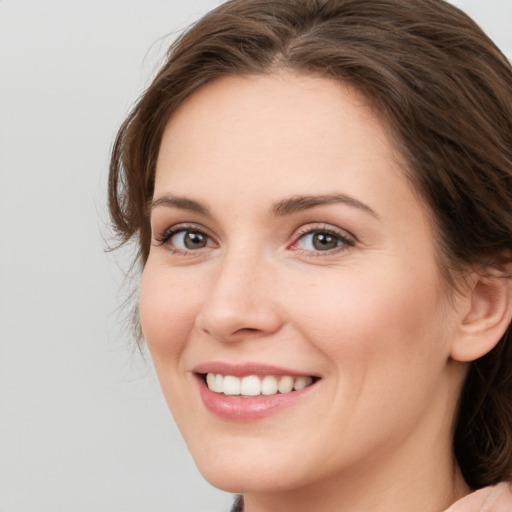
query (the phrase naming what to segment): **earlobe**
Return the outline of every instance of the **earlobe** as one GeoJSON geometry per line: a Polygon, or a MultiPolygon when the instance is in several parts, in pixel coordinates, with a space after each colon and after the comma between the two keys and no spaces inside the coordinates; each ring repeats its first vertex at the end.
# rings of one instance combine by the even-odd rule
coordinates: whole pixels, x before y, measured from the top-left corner
{"type": "Polygon", "coordinates": [[[512,318],[512,296],[511,280],[507,277],[495,275],[478,275],[468,291],[465,311],[461,316],[461,321],[459,327],[459,334],[453,341],[450,354],[453,360],[463,362],[470,362],[483,356],[493,349],[510,325],[512,318]]]}

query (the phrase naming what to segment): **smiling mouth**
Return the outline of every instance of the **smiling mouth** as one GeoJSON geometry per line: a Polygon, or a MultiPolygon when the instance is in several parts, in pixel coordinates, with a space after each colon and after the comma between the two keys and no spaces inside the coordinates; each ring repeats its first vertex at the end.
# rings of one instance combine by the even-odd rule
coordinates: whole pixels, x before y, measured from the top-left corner
{"type": "Polygon", "coordinates": [[[210,373],[206,373],[201,375],[209,390],[225,396],[253,397],[262,396],[270,396],[280,394],[285,394],[300,390],[310,386],[316,382],[318,378],[310,376],[279,376],[269,375],[263,376],[251,375],[243,377],[228,375],[210,373]]]}

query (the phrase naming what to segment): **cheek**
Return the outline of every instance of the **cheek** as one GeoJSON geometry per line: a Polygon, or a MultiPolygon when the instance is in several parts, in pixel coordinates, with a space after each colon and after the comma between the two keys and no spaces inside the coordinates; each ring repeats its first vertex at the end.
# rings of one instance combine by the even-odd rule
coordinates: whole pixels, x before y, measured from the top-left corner
{"type": "Polygon", "coordinates": [[[192,329],[201,303],[199,296],[200,290],[186,278],[165,268],[161,268],[148,260],[142,276],[139,300],[139,308],[140,318],[143,334],[158,371],[159,360],[177,361],[184,348],[191,329],[192,329]]]}
{"type": "Polygon", "coordinates": [[[150,353],[158,379],[169,408],[176,418],[185,418],[191,416],[190,401],[182,398],[190,392],[190,384],[184,364],[185,360],[184,356],[201,302],[200,296],[201,290],[189,279],[161,264],[155,264],[149,258],[142,276],[139,300],[139,311],[143,335],[150,353]]]}
{"type": "Polygon", "coordinates": [[[303,332],[324,353],[333,361],[342,373],[367,372],[369,365],[379,380],[393,376],[392,368],[412,374],[434,358],[441,365],[448,353],[446,323],[442,283],[434,266],[421,270],[401,268],[383,269],[380,265],[377,272],[368,269],[357,273],[340,270],[336,280],[329,280],[303,287],[307,291],[294,299],[298,309],[291,315],[301,319],[303,332]]]}
{"type": "Polygon", "coordinates": [[[377,276],[369,272],[357,279],[347,276],[323,286],[308,286],[308,292],[296,304],[298,309],[291,315],[301,319],[302,335],[321,352],[329,363],[329,375],[336,378],[326,380],[332,397],[331,408],[331,419],[326,419],[333,438],[340,429],[345,432],[343,453],[352,453],[353,447],[372,446],[377,450],[385,434],[397,442],[405,431],[411,428],[442,389],[445,383],[443,376],[449,352],[447,340],[449,336],[445,312],[440,299],[441,282],[436,277],[436,272],[426,272],[422,275],[412,274],[397,269],[390,280],[383,273],[377,276]]]}

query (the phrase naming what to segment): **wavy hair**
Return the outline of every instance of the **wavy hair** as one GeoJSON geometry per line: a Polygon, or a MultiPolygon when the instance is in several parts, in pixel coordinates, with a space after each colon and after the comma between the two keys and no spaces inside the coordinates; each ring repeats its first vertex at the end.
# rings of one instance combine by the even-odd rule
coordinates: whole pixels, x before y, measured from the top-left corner
{"type": "MultiPolygon", "coordinates": [[[[502,256],[512,254],[512,69],[508,60],[476,24],[460,10],[442,0],[230,0],[206,15],[172,44],[165,63],[121,127],[113,147],[109,183],[109,204],[112,223],[122,243],[137,236],[141,265],[145,264],[151,243],[147,206],[153,195],[155,169],[162,133],[170,116],[181,103],[203,85],[222,76],[268,74],[280,68],[327,77],[349,85],[362,92],[389,125],[394,143],[406,163],[405,173],[428,208],[437,234],[436,247],[439,263],[448,283],[454,284],[453,271],[480,263],[483,271],[502,272],[506,261],[502,256]]],[[[454,451],[468,485],[476,489],[512,477],[512,337],[510,327],[491,353],[472,363],[461,395],[454,431],[454,451]]]]}

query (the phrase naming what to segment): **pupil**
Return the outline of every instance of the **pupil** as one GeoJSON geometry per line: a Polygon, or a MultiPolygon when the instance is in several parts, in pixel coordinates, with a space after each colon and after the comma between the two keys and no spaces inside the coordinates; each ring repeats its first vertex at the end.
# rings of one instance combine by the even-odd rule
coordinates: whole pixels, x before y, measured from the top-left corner
{"type": "Polygon", "coordinates": [[[188,249],[195,249],[205,247],[206,243],[205,237],[202,234],[193,232],[188,232],[185,237],[184,241],[185,245],[188,249]]]}
{"type": "Polygon", "coordinates": [[[337,239],[331,235],[325,234],[315,234],[313,238],[313,246],[318,250],[327,250],[332,249],[337,247],[337,239]]]}

